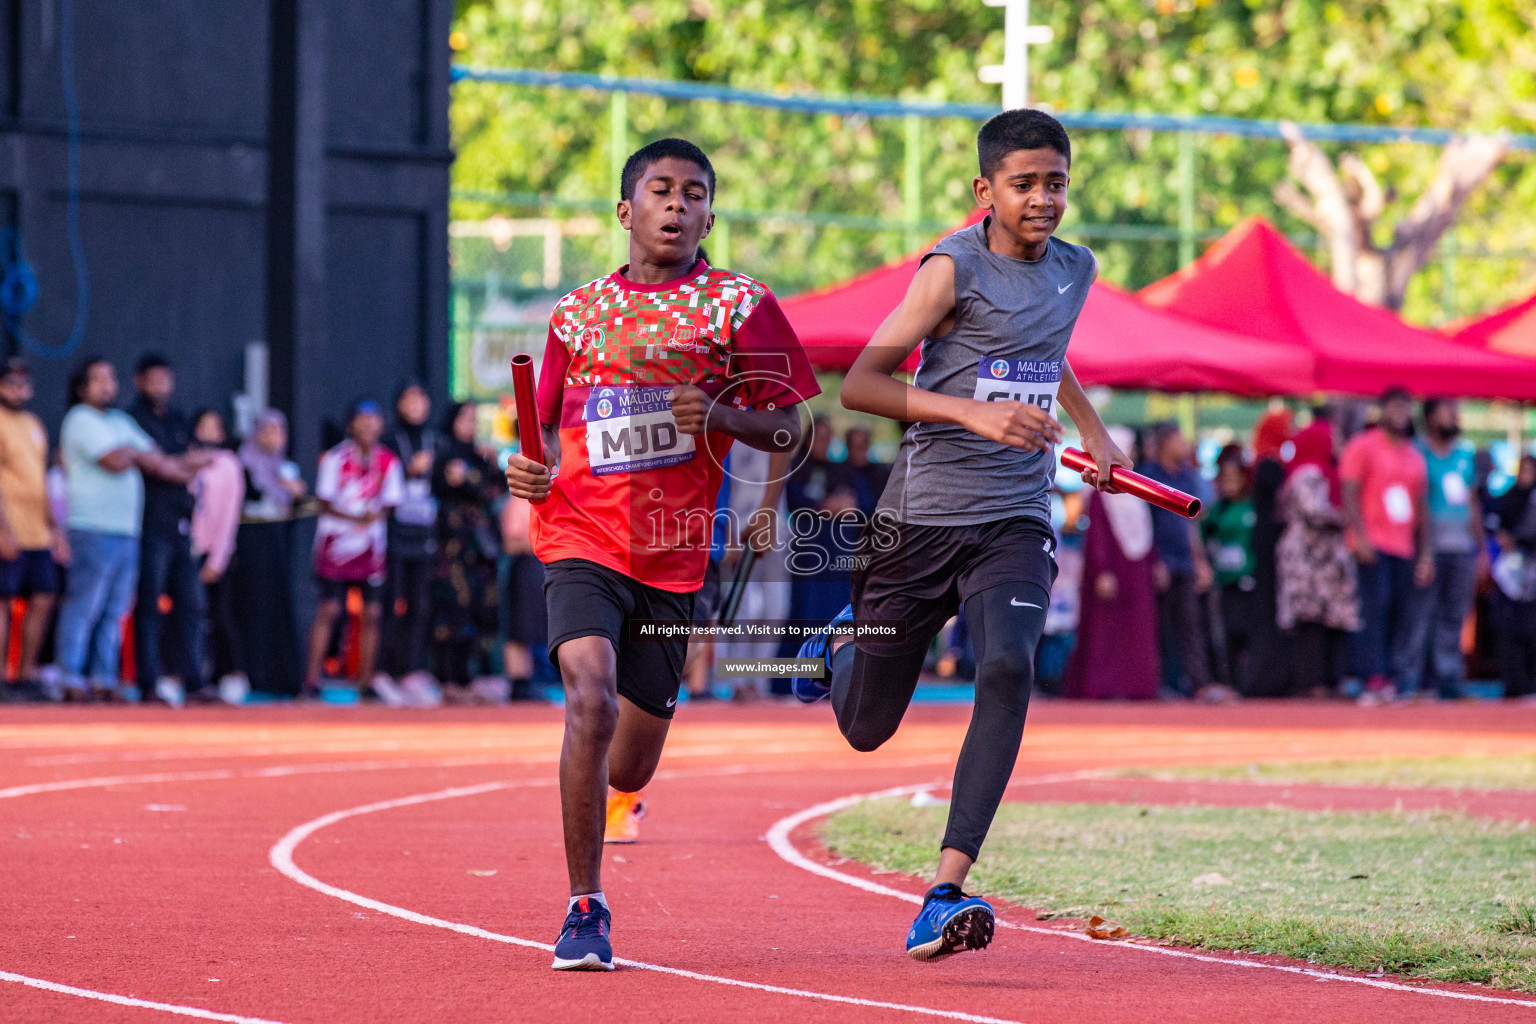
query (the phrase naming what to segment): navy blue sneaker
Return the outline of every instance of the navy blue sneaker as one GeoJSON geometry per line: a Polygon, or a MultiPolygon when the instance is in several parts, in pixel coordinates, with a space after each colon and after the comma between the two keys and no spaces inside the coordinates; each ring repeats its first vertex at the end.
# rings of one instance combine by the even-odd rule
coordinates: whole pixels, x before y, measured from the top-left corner
{"type": "Polygon", "coordinates": [[[986,948],[993,936],[995,924],[993,908],[982,898],[965,895],[955,884],[947,883],[931,888],[925,896],[923,905],[908,934],[906,945],[908,955],[915,960],[926,961],[966,950],[986,948]]]}
{"type": "Polygon", "coordinates": [[[553,968],[557,970],[595,970],[610,971],[615,969],[609,934],[611,930],[611,913],[603,902],[581,896],[570,910],[554,950],[553,968]]]}
{"type": "Polygon", "coordinates": [[[821,658],[826,667],[824,678],[797,677],[791,680],[791,690],[794,696],[803,703],[814,703],[826,698],[831,693],[831,642],[833,631],[836,627],[852,623],[854,619],[852,607],[848,605],[833,618],[826,626],[804,642],[798,652],[799,659],[821,658]]]}

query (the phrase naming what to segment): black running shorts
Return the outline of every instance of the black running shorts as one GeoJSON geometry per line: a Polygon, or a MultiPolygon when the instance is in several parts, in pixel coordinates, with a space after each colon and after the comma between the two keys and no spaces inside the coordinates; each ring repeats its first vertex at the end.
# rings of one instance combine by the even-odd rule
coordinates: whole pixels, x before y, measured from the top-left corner
{"type": "Polygon", "coordinates": [[[1002,584],[1027,583],[1037,587],[1039,607],[1048,607],[1050,591],[1056,577],[1055,537],[1050,524],[1033,517],[1023,516],[988,523],[963,526],[919,525],[891,522],[865,529],[851,582],[855,624],[883,621],[904,621],[906,633],[901,640],[858,639],[857,647],[875,656],[892,656],[926,648],[967,597],[1002,584]]]}
{"type": "Polygon", "coordinates": [[[617,693],[650,715],[669,720],[674,714],[688,643],[686,631],[677,636],[638,640],[630,638],[628,622],[633,618],[690,624],[696,594],[677,594],[650,586],[609,568],[581,559],[560,559],[546,566],[544,590],[548,614],[549,656],[556,661],[561,643],[584,636],[605,636],[616,650],[617,693]]]}

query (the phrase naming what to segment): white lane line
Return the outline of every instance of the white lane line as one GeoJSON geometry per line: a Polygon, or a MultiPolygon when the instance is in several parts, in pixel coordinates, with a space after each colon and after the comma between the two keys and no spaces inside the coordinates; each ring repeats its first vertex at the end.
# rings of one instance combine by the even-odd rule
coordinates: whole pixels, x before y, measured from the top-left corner
{"type": "MultiPolygon", "coordinates": [[[[298,775],[409,768],[426,768],[541,763],[546,759],[469,756],[411,761],[397,760],[276,766],[238,771],[232,769],[97,777],[0,788],[0,800],[45,793],[133,784],[223,780],[239,778],[279,778],[298,775]]],[[[49,991],[198,1018],[242,1024],[284,1024],[262,1018],[240,1016],[146,1000],[65,985],[0,970],[0,980],[49,991]]],[[[760,765],[721,769],[707,774],[726,775],[792,770],[804,765],[760,765]]],[[[920,767],[948,762],[946,755],[902,759],[886,763],[885,767],[920,767]]],[[[554,784],[554,779],[498,783],[499,787],[554,784]]],[[[689,976],[693,973],[635,963],[630,966],[689,976]]],[[[963,1016],[956,1018],[1000,1024],[1018,1024],[983,1017],[963,1016]]],[[[701,975],[697,978],[751,987],[751,983],[741,983],[701,975]]],[[[698,772],[660,772],[657,777],[677,777],[698,772]]],[[[528,943],[550,952],[552,947],[536,943],[528,943]]],[[[838,999],[842,997],[810,995],[814,998],[838,999]]],[[[497,941],[519,941],[502,935],[497,941]]],[[[773,992],[773,987],[758,986],[773,992]]]]}
{"type": "MultiPolygon", "coordinates": [[[[511,780],[449,789],[373,803],[331,813],[294,828],[272,847],[268,859],[276,870],[301,885],[349,903],[416,923],[445,929],[468,936],[553,953],[552,945],[429,916],[366,897],[318,880],[294,864],[293,855],[298,845],[316,832],[351,817],[420,804],[482,794],[517,787],[552,784],[555,780],[511,780]]],[[[617,957],[614,962],[628,968],[767,993],[868,1008],[875,1008],[984,1024],[1019,1024],[1007,1019],[752,982],[617,957]]],[[[737,772],[687,772],[659,773],[657,778],[739,773],[737,772]]]]}
{"type": "Polygon", "coordinates": [[[285,1024],[268,1019],[220,1012],[193,1007],[146,1000],[110,993],[76,987],[0,970],[0,981],[18,983],[31,988],[131,1007],[149,1009],[192,1018],[236,1024],[285,1024]]]}
{"type": "MultiPolygon", "coordinates": [[[[288,765],[243,770],[227,769],[91,777],[15,786],[0,789],[0,800],[47,793],[134,784],[224,780],[240,778],[276,778],[300,775],[405,769],[537,764],[553,764],[558,755],[547,756],[499,757],[470,756],[414,760],[386,760],[288,765]]],[[[880,762],[879,768],[923,767],[950,763],[953,755],[935,754],[880,762]]],[[[749,770],[754,772],[804,770],[805,764],[792,764],[753,766],[749,770]]],[[[705,748],[712,752],[737,753],[737,748],[705,748]]],[[[706,756],[698,752],[685,749],[684,756],[706,756]]],[[[853,765],[841,765],[845,768],[857,767],[853,765]]]]}
{"type": "MultiPolygon", "coordinates": [[[[1310,977],[1318,980],[1356,984],[1384,990],[1468,1001],[1517,1006],[1536,1010],[1536,1001],[1516,999],[1410,985],[1314,969],[1235,958],[1217,957],[1159,946],[1097,940],[1079,932],[1021,924],[999,918],[996,923],[1002,927],[1066,940],[1086,942],[1102,947],[1130,950],[1233,967],[1263,969],[1310,977]]],[[[869,800],[907,795],[943,787],[943,782],[898,787],[840,798],[810,807],[775,822],[767,833],[767,841],[775,853],[788,863],[816,875],[866,891],[921,905],[922,896],[842,872],[808,858],[796,848],[790,838],[791,833],[802,824],[852,807],[869,800]]],[[[1094,777],[1095,771],[1014,779],[1009,786],[1046,785],[1094,777]]]]}
{"type": "MultiPolygon", "coordinates": [[[[440,743],[395,743],[367,740],[310,744],[296,743],[247,747],[234,746],[170,748],[141,751],[53,755],[28,758],[22,763],[27,767],[54,767],[91,764],[128,763],[238,757],[247,758],[309,754],[346,753],[358,754],[415,753],[423,754],[443,747],[440,743]]],[[[752,742],[754,750],[771,753],[837,753],[841,749],[833,741],[815,740],[766,742],[745,736],[741,742],[752,742]]],[[[681,743],[667,751],[669,757],[702,757],[737,753],[741,748],[738,742],[709,744],[681,743]]],[[[484,748],[504,751],[510,746],[523,747],[536,746],[544,742],[510,744],[493,738],[489,740],[474,739],[457,745],[454,749],[484,748]]],[[[549,754],[534,755],[553,762],[559,754],[553,748],[549,754]]],[[[506,758],[507,753],[479,755],[490,758],[506,758]]]]}
{"type": "Polygon", "coordinates": [[[287,765],[245,770],[225,769],[92,777],[22,785],[0,789],[0,800],[46,793],[134,784],[221,780],[241,778],[276,778],[300,775],[407,769],[553,763],[553,755],[549,757],[460,757],[416,760],[385,760],[287,765]]]}

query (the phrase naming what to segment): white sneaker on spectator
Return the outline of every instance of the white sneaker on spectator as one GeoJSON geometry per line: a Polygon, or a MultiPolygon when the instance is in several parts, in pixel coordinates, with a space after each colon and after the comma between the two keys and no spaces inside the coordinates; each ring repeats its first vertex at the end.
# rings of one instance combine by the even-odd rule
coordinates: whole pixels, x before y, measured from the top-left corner
{"type": "Polygon", "coordinates": [[[228,704],[237,706],[244,703],[251,690],[249,678],[243,673],[232,673],[220,678],[218,685],[219,699],[228,704]]]}
{"type": "Polygon", "coordinates": [[[437,680],[429,672],[417,671],[406,675],[400,682],[399,687],[409,706],[420,708],[433,708],[440,707],[442,703],[442,693],[437,680]]]}
{"type": "Polygon", "coordinates": [[[476,698],[488,704],[497,705],[503,705],[510,702],[512,691],[512,685],[509,680],[501,677],[483,676],[472,681],[470,689],[476,698]]]}
{"type": "Polygon", "coordinates": [[[185,703],[185,694],[182,684],[177,680],[171,677],[161,677],[155,682],[154,693],[157,698],[166,704],[174,708],[182,708],[185,703]]]}
{"type": "Polygon", "coordinates": [[[380,672],[374,675],[370,683],[371,689],[381,702],[390,707],[407,707],[410,702],[401,688],[388,674],[380,672]]]}

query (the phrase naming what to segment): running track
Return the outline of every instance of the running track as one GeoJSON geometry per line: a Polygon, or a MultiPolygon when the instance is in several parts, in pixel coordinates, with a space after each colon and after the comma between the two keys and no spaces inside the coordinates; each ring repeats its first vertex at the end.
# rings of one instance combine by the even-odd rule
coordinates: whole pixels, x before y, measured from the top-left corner
{"type": "MultiPolygon", "coordinates": [[[[885,789],[943,788],[969,712],[950,708],[915,709],[895,741],[873,756],[847,751],[823,709],[735,707],[680,711],[639,846],[609,850],[604,883],[616,911],[616,949],[629,968],[612,975],[558,975],[547,968],[565,889],[554,768],[561,733],[557,708],[409,713],[351,709],[161,709],[25,708],[0,709],[0,921],[0,1022],[208,1020],[326,1024],[408,1021],[888,1021],[1143,1022],[1521,1021],[1536,1024],[1536,999],[1465,986],[1423,991],[1392,978],[1346,978],[1285,961],[1099,943],[1036,923],[1032,912],[1008,907],[992,949],[927,966],[906,960],[900,946],[922,881],[830,861],[814,840],[815,821],[838,801],[885,789]]],[[[1471,706],[1362,710],[1328,704],[1232,707],[1039,705],[1032,711],[1013,799],[1188,801],[1349,808],[1447,806],[1503,818],[1536,819],[1536,794],[1105,781],[1090,774],[1106,767],[1283,758],[1536,752],[1536,709],[1471,706]]]]}

